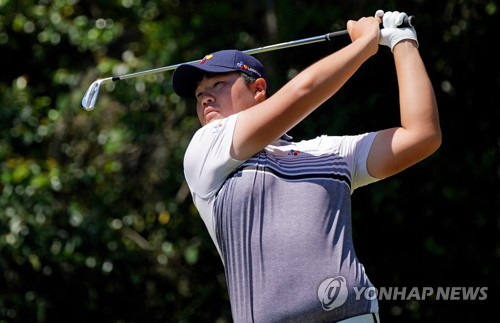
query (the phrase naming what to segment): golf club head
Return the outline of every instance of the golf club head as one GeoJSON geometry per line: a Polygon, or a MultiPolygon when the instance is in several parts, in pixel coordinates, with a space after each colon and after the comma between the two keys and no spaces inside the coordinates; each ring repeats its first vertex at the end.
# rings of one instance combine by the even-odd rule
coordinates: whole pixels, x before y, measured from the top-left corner
{"type": "Polygon", "coordinates": [[[102,81],[96,80],[98,81],[94,81],[86,92],[83,98],[82,99],[82,105],[85,110],[90,111],[94,109],[97,98],[99,93],[101,82],[102,81]]]}

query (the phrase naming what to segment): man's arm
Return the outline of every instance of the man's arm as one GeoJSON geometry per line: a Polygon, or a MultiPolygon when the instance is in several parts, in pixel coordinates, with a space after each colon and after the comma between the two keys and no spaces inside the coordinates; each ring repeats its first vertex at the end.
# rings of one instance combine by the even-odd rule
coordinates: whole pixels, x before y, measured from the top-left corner
{"type": "MultiPolygon", "coordinates": [[[[346,26],[353,43],[311,65],[286,84],[267,100],[259,99],[260,103],[240,113],[233,136],[232,157],[241,161],[250,157],[291,129],[341,88],[366,60],[377,52],[378,48],[380,18],[366,17],[356,21],[349,21],[346,26]]],[[[255,96],[263,96],[263,91],[260,87],[255,96]]]]}
{"type": "Polygon", "coordinates": [[[441,143],[441,134],[437,106],[433,88],[418,50],[416,41],[411,40],[404,40],[396,44],[393,49],[399,88],[401,126],[380,131],[377,135],[370,151],[367,162],[368,173],[377,178],[385,178],[395,174],[426,158],[438,149],[441,143]]]}

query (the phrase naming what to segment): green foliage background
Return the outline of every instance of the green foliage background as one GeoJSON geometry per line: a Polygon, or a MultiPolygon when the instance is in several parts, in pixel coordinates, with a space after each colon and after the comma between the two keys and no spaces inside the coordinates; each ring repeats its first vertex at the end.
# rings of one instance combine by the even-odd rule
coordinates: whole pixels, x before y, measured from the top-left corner
{"type": "MultiPolygon", "coordinates": [[[[199,59],[210,51],[228,48],[249,49],[280,42],[315,36],[345,28],[347,20],[373,14],[378,9],[405,11],[416,16],[421,52],[436,89],[444,138],[442,148],[428,159],[396,176],[355,192],[353,221],[357,252],[375,286],[488,287],[487,301],[400,300],[379,302],[383,322],[488,322],[498,301],[500,244],[499,135],[500,110],[495,96],[500,84],[499,62],[494,45],[498,37],[499,6],[493,0],[397,1],[282,1],[100,0],[0,0],[0,322],[231,322],[230,311],[221,262],[190,197],[182,173],[182,157],[191,135],[199,127],[192,105],[173,94],[169,72],[108,84],[101,89],[96,108],[90,112],[81,109],[81,99],[93,80],[199,59]]],[[[377,55],[367,62],[336,96],[289,133],[300,140],[322,133],[337,134],[360,133],[398,124],[396,80],[390,50],[382,47],[377,55]]],[[[347,44],[347,39],[256,55],[268,66],[272,89],[277,89],[300,70],[321,57],[347,44]]]]}

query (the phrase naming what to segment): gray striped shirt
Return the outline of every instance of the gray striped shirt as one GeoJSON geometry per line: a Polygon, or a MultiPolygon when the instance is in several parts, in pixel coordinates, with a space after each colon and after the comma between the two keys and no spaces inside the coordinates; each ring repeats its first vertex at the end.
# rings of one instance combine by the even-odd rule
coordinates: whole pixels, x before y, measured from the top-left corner
{"type": "Polygon", "coordinates": [[[204,130],[195,135],[186,155],[185,172],[195,202],[219,251],[224,265],[234,322],[329,322],[378,311],[377,300],[356,299],[355,289],[373,287],[356,255],[352,241],[350,196],[355,188],[376,181],[366,172],[366,159],[375,133],[345,137],[322,136],[308,141],[294,142],[279,140],[245,162],[232,160],[228,154],[236,117],[218,123],[218,132],[204,130]],[[224,174],[222,179],[207,174],[224,174]],[[219,156],[214,162],[209,156],[219,156]],[[226,156],[226,161],[220,161],[221,156],[226,156]],[[205,183],[208,177],[213,183],[205,183]]]}

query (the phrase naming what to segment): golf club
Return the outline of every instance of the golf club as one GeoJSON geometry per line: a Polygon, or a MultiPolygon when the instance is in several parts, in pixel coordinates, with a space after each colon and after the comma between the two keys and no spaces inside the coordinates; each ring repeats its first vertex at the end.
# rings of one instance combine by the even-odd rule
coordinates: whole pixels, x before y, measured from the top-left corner
{"type": "MultiPolygon", "coordinates": [[[[200,62],[202,59],[184,63],[172,65],[128,74],[100,79],[94,81],[86,92],[82,100],[82,106],[86,111],[90,111],[94,109],[101,85],[105,83],[114,82],[121,80],[128,79],[140,76],[155,74],[176,69],[179,66],[183,64],[191,64],[200,62]]],[[[331,41],[334,37],[349,35],[346,29],[317,36],[291,41],[256,48],[243,51],[245,53],[250,55],[298,46],[310,44],[325,41],[331,41]]],[[[415,20],[415,16],[410,16],[398,27],[403,27],[414,26],[415,20]]]]}

